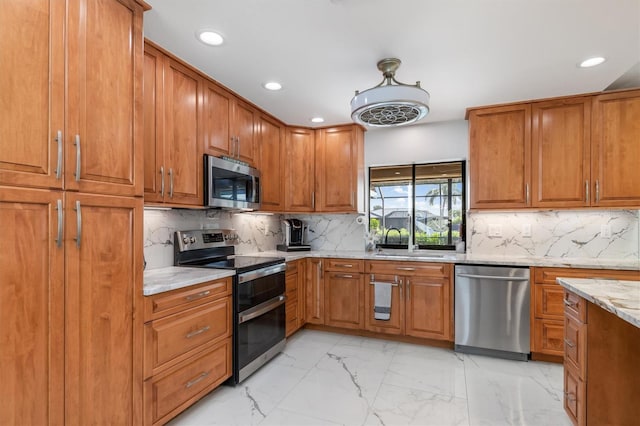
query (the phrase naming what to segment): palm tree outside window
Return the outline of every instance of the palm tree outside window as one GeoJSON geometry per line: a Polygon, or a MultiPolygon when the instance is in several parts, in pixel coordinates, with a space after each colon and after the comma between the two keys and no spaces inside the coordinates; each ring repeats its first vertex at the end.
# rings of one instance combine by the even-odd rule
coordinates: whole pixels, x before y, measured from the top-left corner
{"type": "Polygon", "coordinates": [[[371,167],[369,171],[370,192],[369,201],[369,225],[370,233],[374,233],[378,242],[378,246],[390,248],[407,248],[409,243],[421,249],[454,249],[457,243],[464,240],[465,218],[464,210],[465,200],[465,161],[395,166],[371,167]]]}

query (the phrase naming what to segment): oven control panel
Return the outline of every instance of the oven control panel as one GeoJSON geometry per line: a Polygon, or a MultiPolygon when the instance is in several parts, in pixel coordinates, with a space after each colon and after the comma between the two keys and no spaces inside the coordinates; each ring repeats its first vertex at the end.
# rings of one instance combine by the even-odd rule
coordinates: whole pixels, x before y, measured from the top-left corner
{"type": "Polygon", "coordinates": [[[238,236],[234,229],[204,229],[200,230],[176,231],[174,241],[180,252],[201,249],[234,245],[238,244],[238,236]]]}

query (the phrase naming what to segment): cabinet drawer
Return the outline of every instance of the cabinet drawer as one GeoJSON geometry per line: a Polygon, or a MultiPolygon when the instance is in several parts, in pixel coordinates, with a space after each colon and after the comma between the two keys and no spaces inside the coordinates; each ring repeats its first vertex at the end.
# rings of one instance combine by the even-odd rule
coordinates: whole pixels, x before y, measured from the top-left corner
{"type": "Polygon", "coordinates": [[[586,325],[580,322],[571,316],[566,315],[564,325],[564,340],[565,368],[572,368],[579,378],[585,379],[586,375],[586,348],[587,330],[586,325]]]}
{"type": "Polygon", "coordinates": [[[291,274],[299,272],[299,261],[297,260],[295,261],[290,261],[286,263],[286,275],[291,274]]]}
{"type": "Polygon", "coordinates": [[[416,262],[375,261],[368,261],[366,264],[366,273],[377,274],[389,274],[407,276],[412,276],[417,275],[435,277],[450,277],[451,265],[444,263],[416,262]]]}
{"type": "Polygon", "coordinates": [[[602,278],[613,279],[632,280],[636,281],[640,280],[640,274],[635,271],[596,269],[584,269],[562,268],[535,268],[535,284],[556,284],[556,277],[579,278],[602,278]]]}
{"type": "Polygon", "coordinates": [[[364,271],[364,261],[355,259],[331,259],[327,258],[329,259],[325,259],[325,271],[348,272],[360,273],[364,271]]]}
{"type": "Polygon", "coordinates": [[[145,298],[146,307],[145,312],[145,321],[151,320],[209,302],[225,296],[231,295],[232,283],[232,278],[228,277],[220,280],[211,281],[195,286],[163,293],[145,298]]]}
{"type": "MultiPolygon", "coordinates": [[[[231,323],[232,313],[230,296],[217,301],[154,321],[145,325],[145,340],[149,346],[151,370],[155,369],[164,364],[174,360],[179,361],[177,358],[207,343],[212,344],[231,335],[231,323]]],[[[149,368],[144,369],[149,373],[149,368]]]]}
{"type": "Polygon", "coordinates": [[[562,356],[564,355],[564,324],[562,320],[536,319],[534,323],[534,346],[532,349],[533,352],[544,354],[562,356]]]}
{"type": "Polygon", "coordinates": [[[298,303],[297,298],[293,300],[287,300],[285,307],[286,329],[286,335],[289,335],[298,328],[299,320],[298,303]]]}
{"type": "Polygon", "coordinates": [[[145,406],[151,406],[151,423],[165,422],[187,406],[196,399],[215,387],[231,376],[231,338],[227,338],[207,352],[190,359],[178,368],[167,374],[163,374],[145,382],[145,406]]]}
{"type": "Polygon", "coordinates": [[[565,411],[575,425],[581,426],[586,424],[586,401],[585,397],[586,389],[586,385],[571,369],[565,368],[564,371],[564,401],[563,403],[565,411]]]}
{"type": "Polygon", "coordinates": [[[536,318],[541,318],[562,320],[564,315],[564,304],[563,302],[564,290],[559,284],[540,284],[534,285],[535,315],[536,318]]]}
{"type": "Polygon", "coordinates": [[[565,314],[571,315],[581,322],[586,324],[587,320],[587,301],[574,293],[564,290],[564,297],[563,302],[565,309],[565,314]]]}

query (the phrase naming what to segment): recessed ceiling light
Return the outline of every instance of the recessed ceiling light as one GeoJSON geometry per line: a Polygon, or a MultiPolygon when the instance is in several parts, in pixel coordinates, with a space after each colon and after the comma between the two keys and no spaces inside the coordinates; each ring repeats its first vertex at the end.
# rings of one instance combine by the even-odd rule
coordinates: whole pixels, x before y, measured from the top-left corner
{"type": "Polygon", "coordinates": [[[323,123],[325,121],[324,118],[320,117],[313,117],[312,119],[311,117],[311,122],[316,123],[323,123]]]}
{"type": "Polygon", "coordinates": [[[604,57],[593,57],[582,61],[579,65],[579,67],[584,68],[586,68],[596,66],[601,64],[606,61],[604,57]]]}
{"type": "Polygon", "coordinates": [[[222,36],[218,33],[211,30],[199,30],[196,35],[199,40],[205,44],[212,46],[218,46],[223,44],[224,40],[222,36]]]}
{"type": "Polygon", "coordinates": [[[282,85],[280,83],[276,82],[268,82],[263,85],[263,87],[266,89],[272,91],[277,91],[282,89],[282,85]]]}

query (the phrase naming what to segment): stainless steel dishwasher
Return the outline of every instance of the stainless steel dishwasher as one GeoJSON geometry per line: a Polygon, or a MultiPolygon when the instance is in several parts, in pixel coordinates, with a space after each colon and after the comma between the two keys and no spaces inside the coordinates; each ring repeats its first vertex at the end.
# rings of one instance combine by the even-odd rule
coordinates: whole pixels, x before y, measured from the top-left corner
{"type": "Polygon", "coordinates": [[[527,361],[530,353],[530,275],[528,268],[469,265],[455,265],[455,351],[527,361]]]}

